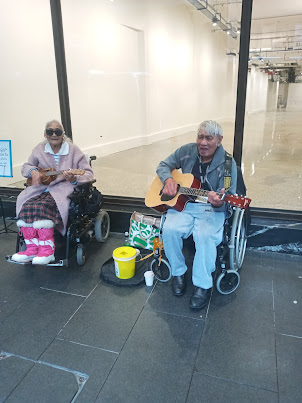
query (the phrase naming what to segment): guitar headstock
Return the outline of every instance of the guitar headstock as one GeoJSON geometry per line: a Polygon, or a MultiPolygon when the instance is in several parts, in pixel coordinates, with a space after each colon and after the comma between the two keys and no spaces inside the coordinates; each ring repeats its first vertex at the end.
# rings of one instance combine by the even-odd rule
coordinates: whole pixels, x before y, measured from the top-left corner
{"type": "Polygon", "coordinates": [[[233,206],[239,207],[243,209],[247,209],[249,206],[251,202],[251,199],[247,197],[243,196],[234,195],[228,194],[227,193],[224,197],[224,201],[233,206]]]}
{"type": "Polygon", "coordinates": [[[72,169],[68,170],[71,174],[76,175],[82,175],[86,172],[85,171],[84,169],[72,169]]]}

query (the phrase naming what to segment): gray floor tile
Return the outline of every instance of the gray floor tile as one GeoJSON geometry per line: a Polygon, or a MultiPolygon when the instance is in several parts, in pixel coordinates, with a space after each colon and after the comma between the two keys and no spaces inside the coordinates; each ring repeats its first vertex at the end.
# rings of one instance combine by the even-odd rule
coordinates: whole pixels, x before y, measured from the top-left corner
{"type": "Polygon", "coordinates": [[[240,287],[257,288],[255,289],[263,290],[272,291],[273,268],[273,264],[264,264],[262,259],[256,259],[251,256],[247,256],[244,260],[242,267],[239,271],[240,277],[240,287]]]}
{"type": "Polygon", "coordinates": [[[59,337],[68,340],[117,352],[121,350],[147,299],[150,296],[143,286],[134,288],[112,286],[102,282],[85,302],[81,308],[74,316],[62,331],[59,337]]]}
{"type": "Polygon", "coordinates": [[[34,365],[34,362],[13,356],[7,356],[2,353],[0,356],[0,380],[1,378],[0,387],[0,402],[3,402],[12,392],[34,365]]]}
{"type": "Polygon", "coordinates": [[[274,273],[274,280],[273,284],[274,290],[274,303],[276,327],[276,332],[302,337],[302,311],[301,307],[302,303],[302,267],[299,263],[287,261],[286,266],[286,276],[285,273],[284,262],[275,262],[274,273]]]}
{"type": "Polygon", "coordinates": [[[196,364],[196,371],[206,374],[248,384],[273,391],[277,391],[276,367],[272,293],[267,291],[239,287],[235,293],[228,295],[221,295],[216,292],[212,298],[208,316],[196,364]]]}
{"type": "Polygon", "coordinates": [[[177,297],[172,294],[171,285],[171,281],[164,283],[157,282],[157,283],[148,301],[147,307],[154,311],[164,312],[176,315],[194,318],[199,319],[205,319],[207,310],[207,306],[200,310],[194,310],[190,309],[189,304],[190,299],[194,289],[190,279],[188,279],[187,284],[187,289],[184,295],[180,297],[177,297]]]}
{"type": "Polygon", "coordinates": [[[0,327],[0,331],[1,349],[5,351],[20,355],[33,359],[37,359],[50,343],[70,318],[83,301],[83,298],[71,295],[49,291],[41,290],[37,290],[31,294],[25,302],[21,305],[8,317],[3,321],[0,327]]]}
{"type": "Polygon", "coordinates": [[[224,403],[228,402],[237,403],[253,403],[257,402],[274,403],[278,403],[278,393],[230,381],[224,379],[207,376],[199,373],[194,373],[187,401],[187,403],[224,403]]]}
{"type": "Polygon", "coordinates": [[[203,327],[203,321],[171,315],[163,313],[144,310],[131,333],[96,402],[153,402],[185,402],[192,374],[192,367],[194,363],[203,327]]]}
{"type": "Polygon", "coordinates": [[[26,300],[37,287],[34,280],[29,279],[26,272],[21,265],[14,265],[14,267],[9,270],[5,267],[1,266],[0,279],[0,323],[14,311],[21,304],[26,300]]]}
{"type": "Polygon", "coordinates": [[[35,364],[34,366],[18,386],[12,393],[6,401],[7,403],[28,402],[41,402],[45,403],[70,402],[77,393],[79,387],[75,375],[72,373],[40,364],[35,364]]]}
{"type": "Polygon", "coordinates": [[[94,402],[114,363],[118,356],[118,354],[65,341],[61,340],[54,340],[54,341],[43,354],[40,359],[41,360],[87,374],[89,377],[82,390],[77,398],[77,403],[84,402],[82,403],[94,402]]]}
{"type": "Polygon", "coordinates": [[[279,384],[279,389],[280,403],[300,403],[302,394],[302,384],[301,380],[302,368],[302,338],[290,337],[281,335],[277,335],[276,341],[277,351],[278,380],[279,384]]]}
{"type": "MultiPolygon", "coordinates": [[[[87,296],[93,289],[100,280],[100,273],[102,264],[112,256],[112,252],[122,241],[122,237],[111,234],[106,243],[99,243],[94,240],[88,244],[86,253],[87,257],[86,262],[84,266],[79,266],[76,262],[74,257],[69,258],[69,266],[59,267],[23,265],[3,262],[4,270],[3,276],[13,284],[20,288],[30,290],[38,287],[42,287],[87,296]],[[12,277],[16,280],[12,283],[12,277]]],[[[14,241],[10,239],[10,244],[15,243],[16,235],[14,241]]],[[[3,287],[0,283],[0,292],[3,287]]]]}
{"type": "MultiPolygon", "coordinates": [[[[143,286],[132,288],[110,286],[99,279],[102,264],[123,241],[123,234],[112,234],[105,244],[90,243],[86,263],[82,268],[73,263],[67,268],[56,268],[8,264],[3,258],[0,274],[0,350],[25,357],[14,356],[0,360],[0,401],[6,400],[12,402],[33,401],[39,394],[45,396],[44,401],[70,401],[79,388],[74,371],[86,374],[88,379],[77,398],[77,402],[134,402],[187,401],[218,401],[222,398],[227,402],[265,401],[274,402],[279,388],[279,403],[301,401],[301,338],[277,334],[277,353],[275,347],[276,332],[300,336],[301,332],[300,300],[302,279],[302,257],[269,252],[248,251],[241,272],[241,284],[235,293],[224,296],[214,290],[208,307],[196,312],[189,309],[189,300],[192,290],[190,268],[188,272],[188,290],[182,298],[172,296],[170,283],[157,283],[152,292],[143,286]],[[42,360],[47,364],[33,363],[36,359],[42,360]]],[[[2,257],[14,251],[16,234],[6,234],[0,237],[2,257]]],[[[191,267],[194,249],[187,241],[184,248],[187,264],[191,267]]]]}

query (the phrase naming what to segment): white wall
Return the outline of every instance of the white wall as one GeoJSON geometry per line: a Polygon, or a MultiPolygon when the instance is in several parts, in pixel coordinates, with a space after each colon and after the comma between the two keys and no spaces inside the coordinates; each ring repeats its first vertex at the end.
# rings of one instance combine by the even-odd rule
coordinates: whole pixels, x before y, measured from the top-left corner
{"type": "Polygon", "coordinates": [[[234,119],[235,107],[237,71],[237,59],[226,57],[227,43],[227,34],[220,32],[212,33],[212,23],[185,0],[131,0],[126,3],[94,0],[81,1],[63,0],[62,7],[72,123],[74,140],[80,147],[100,156],[160,140],[196,129],[197,125],[204,119],[234,119]],[[81,20],[81,24],[74,23],[81,20]]]}
{"type": "MultiPolygon", "coordinates": [[[[101,156],[174,136],[196,129],[198,124],[205,119],[230,120],[233,124],[235,116],[238,58],[226,56],[227,49],[238,47],[239,41],[231,40],[234,44],[230,45],[230,39],[223,31],[214,32],[210,21],[185,0],[129,0],[125,1],[91,0],[61,0],[64,32],[72,127],[74,140],[82,149],[101,156]]],[[[6,95],[1,98],[1,139],[12,139],[14,179],[0,179],[0,185],[16,182],[21,179],[20,166],[28,157],[32,149],[43,137],[44,124],[47,120],[60,117],[49,0],[15,0],[0,3],[0,34],[7,39],[0,44],[2,59],[0,70],[1,93],[6,95]]],[[[266,88],[260,86],[250,97],[250,102],[253,107],[259,104],[258,94],[266,88]]]]}
{"type": "Polygon", "coordinates": [[[248,74],[247,86],[246,103],[246,113],[254,113],[266,110],[268,90],[268,75],[265,73],[258,70],[255,66],[251,66],[251,70],[248,74]]]}
{"type": "Polygon", "coordinates": [[[3,186],[21,179],[20,167],[28,157],[34,145],[43,138],[44,123],[54,117],[60,118],[60,112],[58,94],[51,19],[50,13],[49,0],[13,0],[0,3],[0,35],[1,39],[0,46],[1,61],[0,66],[0,139],[12,141],[13,178],[0,178],[0,185],[3,186]]]}
{"type": "Polygon", "coordinates": [[[269,79],[268,81],[267,96],[266,110],[269,111],[274,111],[277,109],[278,97],[279,86],[279,82],[274,82],[269,79]]]}
{"type": "Polygon", "coordinates": [[[287,106],[287,110],[301,110],[302,106],[302,83],[292,83],[288,84],[288,91],[287,106]]]}

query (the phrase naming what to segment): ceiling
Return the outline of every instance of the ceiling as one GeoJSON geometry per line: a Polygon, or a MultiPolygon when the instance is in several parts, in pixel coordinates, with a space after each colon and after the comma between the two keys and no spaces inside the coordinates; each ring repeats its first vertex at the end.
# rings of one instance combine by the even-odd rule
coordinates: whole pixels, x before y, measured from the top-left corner
{"type": "MultiPolygon", "coordinates": [[[[253,0],[252,20],[250,42],[250,63],[255,65],[262,69],[268,70],[283,77],[287,76],[289,71],[293,72],[299,82],[302,77],[302,0],[253,0]]],[[[240,27],[242,0],[208,0],[208,4],[210,5],[235,27],[240,27]]]]}

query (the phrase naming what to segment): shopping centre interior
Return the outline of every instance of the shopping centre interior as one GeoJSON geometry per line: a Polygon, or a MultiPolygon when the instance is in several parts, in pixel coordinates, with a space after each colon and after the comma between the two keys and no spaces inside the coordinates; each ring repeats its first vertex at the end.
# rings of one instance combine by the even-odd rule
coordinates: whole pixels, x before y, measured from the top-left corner
{"type": "MultiPolygon", "coordinates": [[[[0,131],[1,145],[9,146],[10,164],[0,163],[1,239],[0,307],[0,402],[40,401],[75,402],[299,402],[301,394],[302,315],[299,306],[301,302],[302,220],[302,3],[297,0],[152,0],[16,0],[0,5],[1,62],[0,131]],[[246,255],[240,273],[240,285],[234,293],[222,296],[213,286],[210,303],[199,312],[193,312],[188,305],[192,283],[183,299],[172,296],[170,283],[156,281],[150,289],[143,283],[129,288],[106,282],[100,272],[116,247],[121,246],[133,211],[159,215],[144,206],[144,198],[155,176],[158,164],[183,144],[195,142],[199,123],[209,119],[218,121],[223,130],[223,145],[235,158],[242,171],[251,205],[251,224],[248,231],[246,255]],[[21,169],[37,143],[44,140],[45,123],[53,118],[62,121],[67,135],[87,156],[97,156],[92,165],[97,188],[104,196],[103,208],[110,214],[111,232],[104,245],[93,240],[88,246],[86,264],[80,267],[71,257],[68,267],[25,266],[5,262],[5,256],[14,253],[16,247],[15,202],[24,185],[21,169]]],[[[189,279],[194,253],[194,243],[190,239],[184,247],[189,279]]]]}

